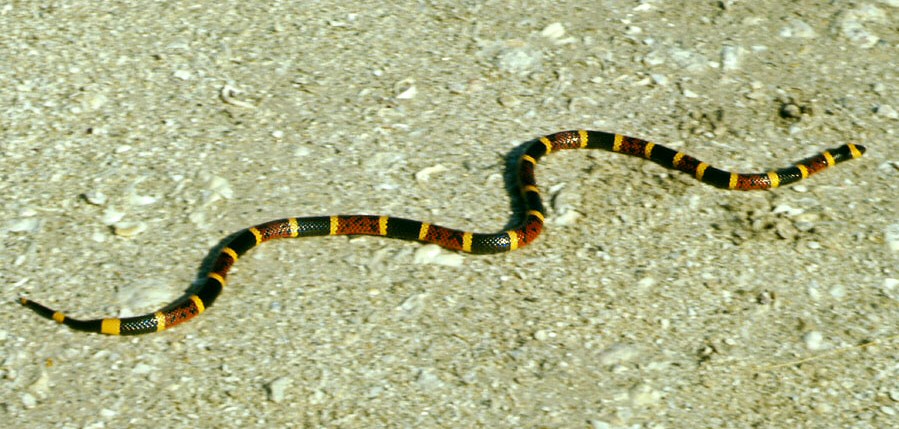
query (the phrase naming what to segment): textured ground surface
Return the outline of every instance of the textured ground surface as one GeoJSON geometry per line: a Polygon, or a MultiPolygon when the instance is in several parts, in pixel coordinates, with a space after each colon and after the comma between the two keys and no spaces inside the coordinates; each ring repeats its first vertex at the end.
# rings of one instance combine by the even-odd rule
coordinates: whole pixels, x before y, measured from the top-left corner
{"type": "Polygon", "coordinates": [[[0,321],[0,427],[118,427],[530,427],[657,428],[704,427],[888,427],[899,415],[899,237],[899,66],[899,1],[711,1],[609,1],[447,1],[387,6],[379,2],[274,2],[267,7],[244,1],[115,2],[106,12],[85,1],[13,2],[0,7],[0,220],[0,321]],[[483,231],[503,228],[511,213],[504,175],[506,157],[517,145],[540,135],[573,127],[615,131],[664,143],[724,168],[746,171],[773,169],[849,140],[867,145],[868,154],[795,186],[770,192],[742,193],[716,190],[641,160],[608,153],[570,152],[545,158],[537,173],[550,205],[547,231],[532,247],[503,256],[463,256],[460,266],[414,263],[422,245],[375,238],[326,238],[269,243],[241,260],[216,305],[196,320],[163,333],[131,338],[79,334],[39,318],[14,303],[22,294],[83,318],[152,311],[189,287],[209,250],[232,231],[278,217],[362,212],[403,216],[483,231]]]}

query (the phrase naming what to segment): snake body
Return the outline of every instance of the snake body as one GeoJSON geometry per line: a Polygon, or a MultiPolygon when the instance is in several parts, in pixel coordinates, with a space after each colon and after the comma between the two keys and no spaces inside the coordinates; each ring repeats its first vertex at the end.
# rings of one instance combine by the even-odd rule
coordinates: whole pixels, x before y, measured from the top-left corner
{"type": "Polygon", "coordinates": [[[532,141],[523,150],[518,161],[517,179],[522,199],[526,205],[521,223],[511,229],[494,233],[469,232],[398,217],[366,215],[342,215],[277,219],[241,230],[225,244],[204,281],[194,293],[189,293],[156,312],[133,317],[78,320],[23,297],[20,303],[41,315],[76,330],[113,335],[133,335],[161,331],[185,322],[202,313],[212,305],[225,286],[228,272],[243,254],[262,243],[275,239],[333,235],[373,235],[431,243],[456,251],[480,254],[507,252],[526,246],[536,239],[543,229],[545,212],[534,174],[537,162],[542,156],[564,149],[599,149],[641,157],[666,167],[687,173],[704,183],[720,188],[734,190],[756,190],[774,188],[796,182],[843,161],[861,157],[865,150],[862,145],[846,144],[799,161],[788,167],[764,173],[743,174],[724,171],[683,153],[658,144],[632,137],[598,131],[576,130],[555,133],[532,141]]]}

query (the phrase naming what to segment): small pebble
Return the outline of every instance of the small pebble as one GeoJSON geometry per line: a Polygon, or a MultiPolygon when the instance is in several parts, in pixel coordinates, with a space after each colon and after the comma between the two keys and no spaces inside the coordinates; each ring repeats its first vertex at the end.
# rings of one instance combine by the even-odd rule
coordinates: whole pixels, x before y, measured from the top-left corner
{"type": "Polygon", "coordinates": [[[37,218],[20,218],[18,219],[13,219],[8,225],[7,229],[11,232],[37,232],[40,228],[40,220],[37,218]]]}
{"type": "Polygon", "coordinates": [[[541,68],[542,60],[542,55],[540,51],[526,46],[520,47],[512,47],[501,50],[497,57],[497,65],[500,70],[507,72],[518,74],[525,74],[533,72],[541,68]]]}
{"type": "Polygon", "coordinates": [[[795,208],[786,204],[778,204],[772,211],[773,214],[784,214],[790,217],[794,217],[804,213],[805,210],[801,208],[795,208]]]}
{"type": "Polygon", "coordinates": [[[826,346],[822,333],[818,331],[809,331],[803,336],[803,340],[806,346],[809,350],[816,351],[824,349],[826,346]]]}
{"type": "Polygon", "coordinates": [[[884,104],[880,105],[876,108],[876,115],[884,117],[890,119],[899,119],[899,113],[893,107],[889,105],[884,104]]]}
{"type": "Polygon", "coordinates": [[[602,365],[609,366],[618,364],[633,360],[639,356],[639,350],[635,347],[622,344],[615,344],[605,349],[598,354],[598,362],[602,365]]]}
{"type": "Polygon", "coordinates": [[[113,228],[115,235],[124,237],[128,238],[133,237],[145,231],[148,227],[145,222],[118,222],[113,225],[113,228]]]}
{"type": "Polygon", "coordinates": [[[645,407],[657,403],[661,398],[661,393],[658,391],[645,384],[639,384],[630,389],[628,395],[632,405],[638,407],[645,407]]]}
{"type": "Polygon", "coordinates": [[[739,69],[741,64],[741,60],[744,53],[744,49],[737,46],[725,46],[722,50],[721,54],[722,62],[722,69],[726,71],[739,69]]]}
{"type": "Polygon", "coordinates": [[[431,167],[427,167],[415,173],[415,179],[420,183],[429,181],[432,174],[437,174],[442,173],[448,171],[448,168],[441,164],[437,164],[431,167]]]}
{"type": "Polygon", "coordinates": [[[550,331],[544,330],[537,330],[533,335],[534,339],[541,342],[546,341],[551,338],[555,338],[556,334],[550,331]]]}
{"type": "Polygon", "coordinates": [[[780,30],[779,36],[786,38],[794,38],[809,39],[817,37],[817,35],[813,28],[808,24],[798,19],[791,19],[787,26],[780,30]]]}
{"type": "Polygon", "coordinates": [[[276,403],[280,403],[285,399],[286,395],[286,390],[292,383],[291,379],[284,377],[279,377],[268,384],[266,388],[269,400],[276,403]]]}
{"type": "Polygon", "coordinates": [[[34,395],[31,394],[26,392],[21,395],[21,400],[23,404],[26,408],[32,408],[36,406],[37,404],[37,400],[34,395]]]}
{"type": "Polygon", "coordinates": [[[897,402],[899,402],[899,389],[892,389],[888,394],[889,398],[894,401],[897,402]]]}
{"type": "Polygon", "coordinates": [[[842,35],[862,48],[870,48],[876,45],[880,41],[879,37],[869,31],[865,26],[866,23],[882,23],[886,21],[886,15],[884,11],[870,4],[864,4],[857,8],[842,11],[838,16],[835,26],[841,31],[842,35]]]}
{"type": "Polygon", "coordinates": [[[670,51],[669,54],[670,58],[674,61],[677,66],[687,71],[694,72],[701,72],[709,66],[709,62],[706,57],[696,52],[684,49],[676,48],[670,51]]]}
{"type": "Polygon", "coordinates": [[[592,419],[587,421],[590,425],[592,429],[613,429],[614,427],[609,423],[603,420],[592,419]]]}
{"type": "Polygon", "coordinates": [[[654,74],[650,74],[650,77],[656,85],[661,86],[666,86],[669,84],[669,80],[667,76],[663,75],[664,74],[652,73],[654,74]]]}
{"type": "Polygon", "coordinates": [[[793,103],[786,103],[781,106],[780,113],[779,111],[781,117],[789,119],[796,119],[801,118],[801,108],[797,105],[793,103]]]}
{"type": "Polygon", "coordinates": [[[446,266],[453,266],[457,267],[462,265],[463,261],[463,257],[457,253],[445,253],[440,247],[435,244],[428,244],[418,248],[415,252],[413,259],[414,263],[419,264],[430,264],[446,266]]]}
{"type": "Polygon", "coordinates": [[[103,193],[99,191],[89,191],[84,194],[85,199],[89,204],[100,206],[104,205],[107,201],[107,196],[103,193]]]}
{"type": "Polygon", "coordinates": [[[153,372],[155,368],[149,365],[143,363],[139,363],[131,370],[132,374],[138,375],[142,375],[147,374],[153,372]]]}
{"type": "Polygon", "coordinates": [[[899,223],[895,223],[887,226],[884,231],[884,238],[886,242],[889,249],[894,252],[899,252],[899,223]]]}
{"type": "Polygon", "coordinates": [[[433,369],[421,369],[418,373],[416,384],[421,388],[425,390],[433,390],[442,386],[443,386],[443,382],[435,372],[433,369]]]}
{"type": "Polygon", "coordinates": [[[116,223],[125,217],[125,213],[115,209],[111,207],[107,207],[101,217],[101,222],[105,225],[111,225],[116,223]]]}
{"type": "Polygon", "coordinates": [[[548,25],[540,32],[541,36],[552,39],[558,39],[564,36],[566,31],[565,30],[564,25],[558,22],[555,22],[548,25]]]}
{"type": "Polygon", "coordinates": [[[559,215],[555,216],[551,218],[550,222],[555,225],[571,225],[576,223],[583,215],[579,212],[575,210],[566,210],[565,212],[559,215]]]}
{"type": "Polygon", "coordinates": [[[565,37],[566,31],[563,25],[558,22],[550,24],[541,31],[540,35],[552,41],[556,45],[561,45],[573,43],[578,40],[573,37],[565,37]]]}
{"type": "Polygon", "coordinates": [[[413,85],[412,85],[397,95],[396,98],[402,100],[414,99],[417,94],[417,88],[413,85]]]}
{"type": "Polygon", "coordinates": [[[637,288],[641,290],[645,290],[650,288],[656,284],[656,280],[652,277],[645,277],[643,278],[637,282],[637,288]]]}
{"type": "Polygon", "coordinates": [[[190,71],[184,70],[178,70],[173,73],[173,76],[178,79],[183,80],[189,80],[192,78],[192,74],[190,71]]]}
{"type": "Polygon", "coordinates": [[[847,293],[845,288],[843,285],[837,284],[830,288],[829,292],[832,297],[838,300],[844,299],[847,293]]]}
{"type": "Polygon", "coordinates": [[[83,104],[86,110],[96,111],[106,104],[108,100],[106,96],[102,94],[96,93],[92,93],[86,97],[83,104]]]}
{"type": "Polygon", "coordinates": [[[419,314],[426,305],[427,299],[430,294],[426,293],[419,293],[407,297],[396,309],[401,316],[407,317],[419,314]]]}
{"type": "Polygon", "coordinates": [[[128,198],[128,203],[134,206],[144,206],[153,204],[157,202],[157,198],[150,196],[142,195],[138,195],[135,189],[132,188],[129,193],[128,198]]]}
{"type": "Polygon", "coordinates": [[[48,395],[50,390],[49,385],[49,374],[45,371],[41,371],[40,376],[28,387],[29,391],[36,395],[37,397],[42,398],[46,398],[48,395]]]}

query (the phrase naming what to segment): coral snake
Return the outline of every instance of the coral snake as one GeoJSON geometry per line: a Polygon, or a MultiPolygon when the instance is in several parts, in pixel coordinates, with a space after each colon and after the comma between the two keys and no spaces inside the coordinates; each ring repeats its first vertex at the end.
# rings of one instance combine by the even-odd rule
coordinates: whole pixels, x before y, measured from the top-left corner
{"type": "Polygon", "coordinates": [[[562,149],[599,149],[641,157],[666,167],[687,173],[704,183],[720,188],[734,190],[754,190],[774,188],[796,182],[843,161],[861,157],[865,150],[862,145],[846,144],[802,160],[789,167],[758,174],[732,173],[715,168],[688,155],[660,145],[633,137],[596,131],[577,130],[560,132],[537,139],[524,145],[518,162],[517,179],[522,199],[526,205],[521,221],[515,228],[495,233],[479,233],[457,230],[416,220],[385,216],[363,215],[342,215],[278,219],[247,228],[233,235],[220,251],[203,283],[197,288],[160,310],[149,314],[133,317],[78,320],[23,297],[19,302],[37,313],[76,330],[115,335],[132,335],[160,331],[182,323],[204,312],[215,300],[225,286],[227,273],[241,255],[264,242],[275,239],[333,235],[373,235],[432,243],[452,250],[480,254],[505,252],[518,249],[533,242],[543,229],[545,212],[534,176],[536,163],[543,156],[562,149]]]}

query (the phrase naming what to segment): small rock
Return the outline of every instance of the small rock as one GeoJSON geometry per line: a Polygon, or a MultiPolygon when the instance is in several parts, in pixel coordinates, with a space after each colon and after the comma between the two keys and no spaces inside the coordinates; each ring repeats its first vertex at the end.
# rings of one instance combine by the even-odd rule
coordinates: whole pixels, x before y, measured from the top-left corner
{"type": "Polygon", "coordinates": [[[899,113],[893,107],[889,105],[884,104],[878,106],[875,111],[876,115],[891,119],[899,119],[899,113]]]}
{"type": "Polygon", "coordinates": [[[131,372],[136,375],[142,375],[147,374],[152,372],[155,368],[149,365],[142,363],[138,363],[132,370],[131,372]]]}
{"type": "Polygon", "coordinates": [[[21,395],[21,400],[25,408],[32,408],[36,406],[37,404],[37,400],[34,395],[31,394],[26,392],[21,395]]]}
{"type": "Polygon", "coordinates": [[[618,364],[633,360],[640,355],[637,348],[629,345],[619,344],[615,344],[605,349],[598,354],[598,362],[602,365],[609,366],[618,364]]]}
{"type": "Polygon", "coordinates": [[[7,229],[11,232],[37,232],[40,228],[40,220],[37,218],[20,218],[18,219],[13,219],[8,225],[7,229]]]}
{"type": "Polygon", "coordinates": [[[785,103],[781,106],[780,113],[779,111],[781,117],[787,119],[797,119],[801,118],[802,109],[797,105],[793,103],[785,103]]]}
{"type": "Polygon", "coordinates": [[[534,339],[535,339],[542,342],[547,340],[556,336],[556,334],[550,331],[544,330],[540,329],[542,330],[537,330],[533,335],[534,339]]]}
{"type": "Polygon", "coordinates": [[[664,74],[652,73],[654,74],[650,74],[650,77],[656,85],[661,86],[666,86],[669,84],[669,80],[667,76],[663,75],[664,74]]]}
{"type": "Polygon", "coordinates": [[[564,36],[566,31],[563,25],[557,21],[546,26],[540,33],[541,36],[551,39],[558,39],[564,36]]]}
{"type": "Polygon", "coordinates": [[[816,351],[826,348],[826,345],[822,333],[818,331],[809,331],[803,336],[803,340],[809,350],[816,351]]]}
{"type": "Polygon", "coordinates": [[[817,35],[813,28],[808,24],[798,19],[792,19],[787,26],[780,30],[779,36],[786,38],[796,38],[809,39],[817,37],[817,35]]]}
{"type": "Polygon", "coordinates": [[[425,390],[432,390],[443,386],[443,382],[435,372],[434,370],[430,369],[420,369],[415,383],[421,388],[425,390]]]}
{"type": "Polygon", "coordinates": [[[639,384],[630,389],[628,395],[633,406],[644,407],[657,403],[661,397],[661,393],[658,391],[645,384],[639,384]]]}
{"type": "Polygon", "coordinates": [[[104,205],[107,201],[107,196],[103,193],[99,191],[89,191],[84,194],[85,199],[89,204],[100,206],[104,205]]]}
{"type": "Polygon", "coordinates": [[[435,244],[427,244],[416,250],[413,259],[414,263],[419,264],[431,264],[447,266],[461,266],[463,262],[463,257],[457,253],[444,253],[442,249],[435,244]]]}
{"type": "Polygon", "coordinates": [[[115,209],[111,207],[107,207],[101,217],[101,222],[105,225],[112,225],[118,222],[125,217],[125,213],[115,209]]]}
{"type": "Polygon", "coordinates": [[[894,223],[886,227],[884,231],[884,238],[886,242],[889,249],[894,252],[899,252],[899,223],[894,223]]]}
{"type": "Polygon", "coordinates": [[[292,380],[286,377],[279,377],[268,384],[266,388],[269,400],[276,403],[281,403],[285,399],[286,395],[286,389],[292,384],[292,380]]]}
{"type": "Polygon", "coordinates": [[[735,46],[725,46],[722,50],[721,54],[722,62],[722,70],[727,71],[736,70],[740,68],[741,60],[745,50],[741,47],[735,46]]]}
{"type": "Polygon", "coordinates": [[[406,298],[396,309],[401,317],[408,317],[420,314],[422,310],[426,305],[426,301],[430,294],[428,293],[418,293],[406,298]]]}
{"type": "Polygon", "coordinates": [[[830,288],[829,292],[831,296],[835,299],[839,300],[844,299],[847,293],[845,288],[843,285],[837,284],[830,288]]]}
{"type": "Polygon", "coordinates": [[[540,70],[542,62],[542,56],[541,51],[525,46],[514,47],[503,49],[497,56],[497,65],[500,70],[507,72],[519,74],[525,74],[540,70]]]}
{"type": "Polygon", "coordinates": [[[128,238],[133,237],[145,231],[148,227],[145,222],[118,222],[113,225],[113,230],[115,235],[128,238]]]}
{"type": "Polygon", "coordinates": [[[708,60],[701,54],[685,49],[676,48],[671,50],[669,56],[676,64],[678,66],[685,70],[692,72],[699,72],[704,70],[709,64],[708,60]]]}
{"type": "Polygon", "coordinates": [[[415,85],[411,85],[396,96],[397,99],[403,100],[414,99],[417,94],[417,89],[415,85]]]}
{"type": "Polygon", "coordinates": [[[864,27],[866,23],[884,24],[887,20],[886,15],[884,11],[870,4],[863,4],[857,8],[842,11],[835,22],[836,28],[848,39],[862,48],[870,48],[876,45],[880,41],[879,37],[873,34],[864,27]]]}
{"type": "Polygon", "coordinates": [[[437,174],[442,173],[448,171],[448,168],[441,164],[437,164],[431,167],[427,167],[415,173],[415,177],[416,181],[421,182],[427,182],[430,178],[432,174],[437,174]]]}
{"type": "Polygon", "coordinates": [[[895,402],[899,402],[899,389],[892,389],[888,394],[889,398],[895,402]]]}

